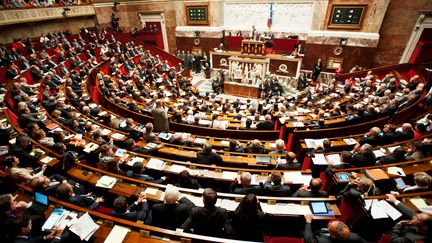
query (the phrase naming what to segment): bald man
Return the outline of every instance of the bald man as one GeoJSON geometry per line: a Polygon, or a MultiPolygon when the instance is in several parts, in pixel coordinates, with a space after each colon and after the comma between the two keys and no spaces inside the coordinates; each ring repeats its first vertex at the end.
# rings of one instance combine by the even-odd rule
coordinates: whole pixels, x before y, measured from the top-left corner
{"type": "Polygon", "coordinates": [[[414,133],[412,125],[409,123],[404,123],[401,128],[401,131],[397,131],[396,133],[395,140],[398,141],[404,141],[409,140],[414,138],[414,133]]]}
{"type": "Polygon", "coordinates": [[[286,156],[286,163],[280,164],[278,164],[277,169],[282,170],[300,170],[302,165],[299,163],[298,162],[296,158],[296,154],[292,152],[288,152],[286,156]]]}
{"type": "Polygon", "coordinates": [[[313,234],[312,229],[311,225],[313,217],[311,214],[306,214],[305,217],[306,223],[304,233],[304,243],[334,243],[338,242],[351,243],[366,243],[368,242],[358,235],[358,234],[350,232],[350,230],[346,224],[340,221],[333,221],[329,223],[328,228],[328,234],[326,234],[321,232],[313,234]]]}
{"type": "Polygon", "coordinates": [[[318,178],[314,178],[310,181],[309,186],[310,187],[304,186],[302,187],[293,194],[292,197],[328,197],[328,193],[326,191],[322,191],[320,190],[322,186],[322,181],[318,178]]]}

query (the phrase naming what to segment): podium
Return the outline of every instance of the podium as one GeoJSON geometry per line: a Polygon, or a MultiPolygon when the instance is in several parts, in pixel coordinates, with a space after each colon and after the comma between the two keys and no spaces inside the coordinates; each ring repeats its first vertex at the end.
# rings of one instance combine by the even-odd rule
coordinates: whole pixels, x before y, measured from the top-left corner
{"type": "Polygon", "coordinates": [[[241,53],[244,54],[263,55],[265,55],[266,51],[265,43],[264,41],[248,40],[242,40],[241,49],[241,53]]]}

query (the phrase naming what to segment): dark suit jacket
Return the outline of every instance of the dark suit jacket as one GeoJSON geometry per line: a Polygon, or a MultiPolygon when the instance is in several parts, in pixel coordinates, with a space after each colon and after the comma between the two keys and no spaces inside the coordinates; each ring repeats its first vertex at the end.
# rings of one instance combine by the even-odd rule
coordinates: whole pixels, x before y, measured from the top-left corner
{"type": "Polygon", "coordinates": [[[148,201],[143,201],[142,203],[138,205],[134,203],[130,205],[126,213],[121,214],[114,211],[112,215],[116,217],[132,221],[135,221],[140,220],[145,222],[148,220],[147,217],[149,213],[149,206],[147,202],[148,201]]]}
{"type": "Polygon", "coordinates": [[[224,237],[232,235],[232,229],[228,219],[227,211],[225,209],[217,207],[212,207],[208,208],[202,207],[196,207],[191,209],[191,213],[187,220],[183,223],[181,227],[185,230],[189,232],[193,229],[195,234],[218,237],[224,237]]]}
{"type": "Polygon", "coordinates": [[[222,159],[221,156],[216,153],[213,152],[209,153],[204,153],[203,151],[199,151],[198,153],[197,151],[197,163],[204,164],[214,164],[219,165],[222,163],[222,159]]]}
{"type": "Polygon", "coordinates": [[[319,192],[311,191],[303,191],[299,190],[294,193],[293,193],[292,197],[328,197],[328,193],[325,191],[317,191],[319,192]]]}
{"type": "Polygon", "coordinates": [[[181,227],[181,226],[189,216],[191,210],[195,205],[188,198],[182,197],[177,204],[166,204],[160,203],[153,205],[152,210],[152,225],[172,230],[174,230],[181,227]]]}
{"type": "Polygon", "coordinates": [[[279,164],[277,167],[277,169],[282,170],[300,170],[302,166],[300,163],[294,162],[291,162],[287,163],[279,164]]]}
{"type": "MultiPolygon", "coordinates": [[[[334,243],[343,242],[330,238],[328,234],[320,233],[318,232],[314,234],[312,231],[312,227],[310,223],[306,223],[304,234],[304,242],[307,243],[334,243]]],[[[346,241],[342,241],[345,243],[366,243],[368,242],[355,233],[351,233],[349,237],[346,241]]]]}
{"type": "Polygon", "coordinates": [[[39,158],[42,155],[39,153],[34,154],[36,155],[31,155],[31,150],[32,152],[31,146],[29,146],[29,149],[25,149],[15,144],[13,145],[11,145],[9,149],[9,154],[12,155],[16,156],[20,161],[21,166],[23,167],[27,167],[29,166],[34,167],[38,165],[37,162],[39,158]]]}
{"type": "Polygon", "coordinates": [[[412,131],[399,131],[401,132],[396,132],[395,139],[397,141],[402,141],[409,140],[414,138],[414,132],[412,131]]]}
{"type": "Polygon", "coordinates": [[[269,179],[267,179],[265,183],[260,183],[261,188],[263,191],[263,192],[265,195],[274,196],[286,197],[290,195],[290,188],[288,185],[278,184],[271,184],[271,180],[269,179]]]}
{"type": "Polygon", "coordinates": [[[256,125],[258,131],[259,130],[274,130],[274,122],[270,121],[264,121],[260,122],[256,125]]]}
{"type": "Polygon", "coordinates": [[[257,195],[261,194],[261,187],[257,185],[246,185],[246,186],[239,184],[234,184],[236,185],[231,185],[230,190],[231,193],[237,194],[241,194],[245,195],[250,193],[253,194],[257,194],[257,195]]]}
{"type": "MultiPolygon", "coordinates": [[[[418,232],[415,226],[403,225],[402,226],[400,223],[396,224],[392,230],[391,237],[391,242],[394,243],[401,243],[414,242],[418,240],[422,240],[424,242],[431,242],[432,238],[432,236],[428,236],[427,233],[418,232]]],[[[417,215],[417,213],[402,203],[400,203],[396,206],[399,210],[401,212],[405,215],[410,219],[416,215],[417,215]]]]}
{"type": "Polygon", "coordinates": [[[86,195],[73,195],[66,201],[69,203],[74,204],[81,207],[84,207],[90,210],[95,210],[98,205],[98,203],[93,198],[86,195]]]}
{"type": "Polygon", "coordinates": [[[376,162],[376,158],[373,152],[369,152],[371,153],[358,153],[354,155],[353,156],[351,160],[350,164],[356,167],[372,166],[375,165],[376,162]]]}

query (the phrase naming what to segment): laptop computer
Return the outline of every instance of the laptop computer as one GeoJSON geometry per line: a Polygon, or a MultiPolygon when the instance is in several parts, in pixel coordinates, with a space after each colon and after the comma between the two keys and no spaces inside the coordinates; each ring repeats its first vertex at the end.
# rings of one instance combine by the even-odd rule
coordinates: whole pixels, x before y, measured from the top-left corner
{"type": "Polygon", "coordinates": [[[43,211],[48,207],[49,199],[48,201],[48,196],[38,192],[35,192],[34,195],[34,201],[32,205],[33,208],[37,210],[42,212],[43,211]]]}

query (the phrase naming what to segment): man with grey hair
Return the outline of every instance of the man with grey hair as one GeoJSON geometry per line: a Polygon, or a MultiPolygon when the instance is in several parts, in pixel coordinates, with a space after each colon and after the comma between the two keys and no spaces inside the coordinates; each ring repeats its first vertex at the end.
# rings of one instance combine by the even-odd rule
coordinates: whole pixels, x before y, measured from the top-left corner
{"type": "Polygon", "coordinates": [[[169,184],[166,188],[164,198],[164,202],[153,205],[152,210],[152,225],[172,230],[174,230],[181,227],[182,223],[188,218],[192,207],[195,207],[194,203],[185,197],[182,197],[177,187],[169,184]]]}
{"type": "Polygon", "coordinates": [[[378,127],[372,127],[369,132],[367,132],[364,136],[360,138],[359,143],[361,145],[366,144],[366,143],[371,145],[374,146],[380,144],[380,139],[379,134],[381,133],[381,129],[378,127]]]}
{"type": "Polygon", "coordinates": [[[269,154],[276,154],[283,155],[287,155],[288,153],[285,149],[285,144],[284,140],[280,139],[277,139],[275,142],[275,144],[276,150],[269,152],[269,154]]]}
{"type": "Polygon", "coordinates": [[[154,120],[154,128],[155,132],[165,131],[169,131],[169,125],[166,112],[163,106],[163,102],[159,100],[156,101],[156,106],[150,110],[153,116],[154,120]]]}
{"type": "Polygon", "coordinates": [[[265,120],[258,123],[257,126],[257,130],[274,130],[274,121],[273,123],[271,115],[267,114],[265,117],[265,120]]]}
{"type": "Polygon", "coordinates": [[[373,147],[369,144],[366,143],[361,146],[358,153],[353,154],[351,161],[351,165],[358,167],[371,166],[375,165],[376,159],[376,158],[373,152],[373,147]]]}
{"type": "Polygon", "coordinates": [[[235,178],[232,183],[230,187],[230,192],[232,193],[239,194],[243,194],[245,195],[250,193],[255,194],[260,194],[261,190],[260,186],[256,185],[251,185],[252,180],[252,176],[250,172],[242,172],[239,179],[235,178]]]}

